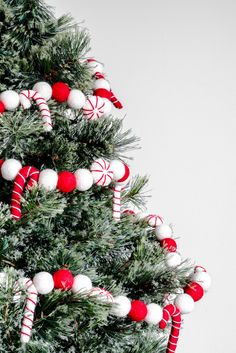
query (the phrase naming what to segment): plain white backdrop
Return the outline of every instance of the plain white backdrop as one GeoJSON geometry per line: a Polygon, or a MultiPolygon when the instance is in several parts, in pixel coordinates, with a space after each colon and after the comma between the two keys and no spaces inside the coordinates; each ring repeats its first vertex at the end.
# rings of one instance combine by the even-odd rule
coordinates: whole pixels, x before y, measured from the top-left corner
{"type": "Polygon", "coordinates": [[[150,175],[150,186],[152,197],[148,203],[149,211],[163,215],[166,220],[175,224],[175,232],[179,238],[179,246],[183,257],[190,257],[207,268],[213,277],[213,286],[202,302],[196,304],[195,311],[186,318],[178,349],[178,353],[221,353],[226,352],[233,353],[235,328],[235,306],[236,238],[235,227],[236,205],[236,49],[236,2],[232,0],[149,0],[141,1],[129,0],[110,1],[46,0],[50,4],[55,6],[57,15],[69,12],[90,31],[93,56],[105,63],[106,70],[114,90],[124,103],[125,109],[117,115],[125,118],[125,128],[132,128],[135,134],[142,138],[141,149],[131,155],[135,158],[131,165],[135,173],[150,175]]]}

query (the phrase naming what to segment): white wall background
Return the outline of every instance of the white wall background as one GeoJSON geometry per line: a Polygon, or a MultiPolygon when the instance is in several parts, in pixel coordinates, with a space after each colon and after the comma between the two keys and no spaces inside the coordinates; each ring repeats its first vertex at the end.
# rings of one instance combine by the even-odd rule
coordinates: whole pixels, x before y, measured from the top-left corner
{"type": "Polygon", "coordinates": [[[234,304],[236,259],[235,249],[236,175],[235,159],[236,141],[236,2],[232,0],[149,0],[141,1],[129,0],[110,1],[47,0],[47,2],[57,8],[57,14],[71,12],[78,22],[85,20],[83,25],[91,31],[93,55],[105,63],[108,75],[114,89],[125,104],[125,108],[122,114],[127,114],[124,127],[132,129],[137,135],[142,137],[142,149],[133,154],[135,159],[132,165],[135,172],[150,175],[150,187],[152,191],[152,198],[149,202],[149,210],[166,216],[167,220],[176,224],[176,234],[180,236],[179,244],[183,256],[192,258],[209,269],[214,281],[212,289],[202,302],[197,304],[194,312],[186,318],[178,350],[179,353],[219,353],[226,352],[233,353],[235,326],[235,308],[234,304]]]}

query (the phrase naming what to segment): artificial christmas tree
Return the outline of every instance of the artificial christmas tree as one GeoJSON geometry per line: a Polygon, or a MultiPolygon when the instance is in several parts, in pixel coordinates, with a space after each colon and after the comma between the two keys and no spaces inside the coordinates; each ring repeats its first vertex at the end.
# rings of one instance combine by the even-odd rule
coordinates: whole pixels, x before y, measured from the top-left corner
{"type": "Polygon", "coordinates": [[[158,215],[141,216],[128,209],[133,205],[138,209],[143,207],[143,189],[147,182],[146,178],[132,177],[123,153],[135,147],[136,138],[128,132],[122,132],[122,121],[115,118],[115,108],[122,109],[122,104],[114,94],[104,72],[104,66],[95,59],[88,58],[89,40],[86,32],[78,28],[68,16],[56,19],[46,5],[38,0],[0,0],[0,92],[1,208],[0,212],[1,230],[0,257],[1,272],[0,281],[0,352],[55,353],[66,352],[153,353],[174,352],[176,348],[181,324],[181,314],[190,312],[210,285],[210,278],[205,269],[199,266],[194,269],[187,261],[183,261],[177,250],[173,229],[158,215]],[[162,331],[172,319],[171,335],[166,349],[170,330],[162,331]]]}

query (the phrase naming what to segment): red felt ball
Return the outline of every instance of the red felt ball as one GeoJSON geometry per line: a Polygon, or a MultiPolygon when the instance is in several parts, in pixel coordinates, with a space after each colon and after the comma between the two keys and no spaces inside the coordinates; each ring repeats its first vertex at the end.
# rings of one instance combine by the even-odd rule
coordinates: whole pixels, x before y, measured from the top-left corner
{"type": "Polygon", "coordinates": [[[57,187],[59,190],[66,193],[71,192],[76,188],[76,178],[74,174],[72,173],[67,171],[63,171],[58,174],[58,178],[57,187]]]}
{"type": "Polygon", "coordinates": [[[187,285],[184,289],[184,292],[192,297],[192,298],[195,302],[200,300],[203,296],[204,295],[204,291],[201,285],[195,282],[191,282],[191,283],[187,285]]]}
{"type": "Polygon", "coordinates": [[[56,82],[52,87],[52,97],[57,101],[62,103],[63,102],[67,101],[69,94],[70,94],[70,90],[69,86],[65,83],[61,82],[56,82]]]}
{"type": "Polygon", "coordinates": [[[63,269],[57,271],[53,274],[54,286],[55,289],[59,289],[68,290],[72,288],[74,280],[72,273],[69,270],[63,269]]]}
{"type": "Polygon", "coordinates": [[[0,113],[3,113],[5,111],[5,107],[3,102],[1,100],[0,103],[0,113]]]}
{"type": "Polygon", "coordinates": [[[135,300],[131,302],[131,309],[128,315],[131,320],[139,322],[144,320],[147,315],[148,312],[146,304],[144,302],[137,300],[135,300]]]}
{"type": "Polygon", "coordinates": [[[176,252],[177,248],[177,245],[174,239],[170,238],[166,238],[160,241],[160,246],[166,249],[171,252],[176,252]]]}

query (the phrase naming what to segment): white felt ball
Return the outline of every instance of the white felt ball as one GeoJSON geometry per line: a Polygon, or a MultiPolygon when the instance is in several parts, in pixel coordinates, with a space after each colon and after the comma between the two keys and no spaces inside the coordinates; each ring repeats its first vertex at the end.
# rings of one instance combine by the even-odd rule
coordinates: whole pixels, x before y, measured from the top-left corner
{"type": "Polygon", "coordinates": [[[91,291],[92,287],[92,283],[89,277],[88,277],[84,275],[78,275],[74,277],[74,280],[72,288],[72,292],[75,293],[79,293],[77,292],[83,293],[91,291]]]}
{"type": "Polygon", "coordinates": [[[77,89],[72,89],[68,97],[67,102],[68,106],[73,109],[81,109],[84,105],[86,101],[86,98],[82,91],[81,91],[77,89]]]}
{"type": "Polygon", "coordinates": [[[40,272],[35,275],[33,279],[33,283],[39,294],[46,295],[44,294],[49,294],[54,288],[54,282],[53,277],[50,273],[46,272],[40,272]]]}
{"type": "Polygon", "coordinates": [[[173,236],[173,232],[170,226],[166,224],[161,224],[157,226],[155,230],[156,234],[158,240],[160,241],[166,238],[171,238],[173,236]]]}
{"type": "Polygon", "coordinates": [[[152,303],[148,305],[147,304],[147,308],[148,312],[146,318],[145,316],[145,321],[149,324],[157,325],[162,319],[163,315],[163,310],[161,306],[157,304],[153,303],[152,303]]]}
{"type": "Polygon", "coordinates": [[[113,303],[114,299],[111,293],[105,289],[101,288],[93,288],[90,295],[93,296],[94,296],[100,301],[106,303],[113,303]]]}
{"type": "Polygon", "coordinates": [[[91,70],[93,74],[99,73],[103,73],[104,71],[104,65],[101,63],[95,60],[92,60],[87,63],[88,66],[91,70]]]}
{"type": "Polygon", "coordinates": [[[34,85],[33,90],[39,93],[43,99],[44,98],[47,101],[51,99],[52,95],[52,87],[46,82],[41,81],[43,82],[38,82],[34,85]]]}
{"type": "Polygon", "coordinates": [[[211,282],[212,282],[210,275],[206,272],[197,272],[192,275],[191,279],[193,282],[197,282],[200,286],[201,285],[204,290],[204,291],[208,291],[211,286],[211,282]]]}
{"type": "Polygon", "coordinates": [[[22,168],[22,166],[21,164],[18,160],[14,159],[8,159],[2,164],[1,171],[2,177],[6,180],[11,181],[15,179],[18,173],[22,168]]]}
{"type": "Polygon", "coordinates": [[[102,115],[107,116],[111,113],[112,109],[112,104],[107,98],[103,98],[103,100],[105,104],[103,108],[104,112],[104,114],[102,115]]]}
{"type": "Polygon", "coordinates": [[[176,307],[180,310],[181,314],[187,314],[193,311],[194,307],[194,302],[193,298],[189,295],[184,293],[185,294],[180,294],[176,297],[175,302],[176,307]]]}
{"type": "Polygon", "coordinates": [[[94,181],[93,180],[93,176],[91,172],[89,170],[85,169],[79,169],[73,174],[75,174],[76,180],[76,186],[77,190],[82,191],[86,191],[92,187],[94,181]]]}
{"type": "Polygon", "coordinates": [[[58,180],[58,173],[51,169],[46,169],[42,171],[41,170],[39,177],[39,185],[44,188],[48,191],[52,191],[56,189],[58,180]]]}
{"type": "Polygon", "coordinates": [[[168,267],[170,268],[175,267],[180,265],[182,260],[180,255],[176,252],[168,252],[166,255],[165,261],[167,266],[168,267]]]}
{"type": "Polygon", "coordinates": [[[20,98],[18,93],[12,90],[8,90],[3,92],[2,92],[0,96],[0,99],[4,105],[5,109],[9,111],[13,111],[18,107],[20,102],[20,98]]]}
{"type": "Polygon", "coordinates": [[[104,79],[100,78],[102,79],[99,79],[95,80],[94,85],[94,90],[100,89],[104,89],[110,91],[110,85],[108,81],[104,79]]]}
{"type": "Polygon", "coordinates": [[[111,169],[112,169],[114,173],[113,178],[116,182],[117,181],[123,178],[125,174],[125,166],[123,162],[119,160],[114,160],[112,161],[111,162],[111,169]]]}
{"type": "Polygon", "coordinates": [[[125,296],[121,296],[114,297],[114,304],[111,310],[111,313],[116,316],[119,317],[123,317],[127,316],[131,309],[131,303],[129,299],[125,296]]]}

